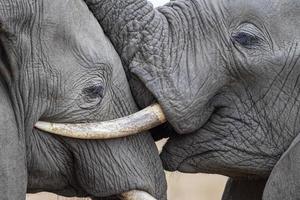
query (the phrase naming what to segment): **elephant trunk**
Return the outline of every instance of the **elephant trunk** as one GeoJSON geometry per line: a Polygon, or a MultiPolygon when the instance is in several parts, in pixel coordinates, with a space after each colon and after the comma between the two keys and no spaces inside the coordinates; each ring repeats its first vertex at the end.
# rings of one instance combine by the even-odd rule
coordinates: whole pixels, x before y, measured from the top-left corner
{"type": "MultiPolygon", "coordinates": [[[[142,49],[141,56],[145,53],[148,55],[156,55],[161,54],[161,52],[164,48],[162,44],[157,42],[157,40],[165,40],[168,33],[165,27],[166,22],[163,15],[155,10],[150,2],[146,0],[84,0],[102,27],[105,33],[110,39],[121,58],[131,90],[133,96],[137,104],[140,108],[144,108],[156,101],[153,93],[145,85],[141,79],[132,72],[133,62],[137,61],[136,66],[139,68],[147,67],[141,63],[142,60],[135,59],[137,53],[142,49]],[[149,47],[154,47],[153,49],[149,49],[149,47]],[[141,33],[147,33],[147,35],[141,33]]],[[[160,63],[164,57],[156,56],[160,63]]],[[[152,64],[155,64],[152,59],[147,60],[152,64]]]]}
{"type": "Polygon", "coordinates": [[[157,8],[153,8],[152,4],[146,0],[86,0],[87,5],[94,14],[120,55],[126,69],[133,95],[140,107],[145,102],[151,102],[151,94],[162,107],[168,121],[178,133],[190,133],[199,129],[208,120],[214,109],[210,101],[227,80],[224,63],[227,57],[225,53],[227,39],[223,32],[224,25],[222,19],[225,12],[218,10],[224,7],[220,1],[195,0],[182,0],[172,1],[164,6],[157,8]]]}

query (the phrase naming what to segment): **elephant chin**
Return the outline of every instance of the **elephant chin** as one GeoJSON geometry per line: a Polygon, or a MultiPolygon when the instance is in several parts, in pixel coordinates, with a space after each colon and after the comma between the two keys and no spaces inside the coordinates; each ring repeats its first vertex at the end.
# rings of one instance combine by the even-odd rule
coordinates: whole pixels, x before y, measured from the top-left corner
{"type": "Polygon", "coordinates": [[[219,174],[235,178],[244,178],[259,179],[268,177],[270,175],[270,171],[267,169],[260,169],[260,171],[257,171],[258,168],[245,168],[241,165],[234,165],[228,164],[222,160],[227,157],[221,154],[224,153],[218,148],[218,144],[213,142],[219,139],[212,136],[214,135],[209,132],[203,131],[206,129],[201,129],[196,132],[192,133],[188,135],[181,135],[177,134],[173,136],[169,137],[160,154],[160,158],[161,158],[164,169],[171,172],[178,171],[184,173],[200,173],[219,174]],[[218,157],[217,161],[215,161],[215,157],[218,157]]]}

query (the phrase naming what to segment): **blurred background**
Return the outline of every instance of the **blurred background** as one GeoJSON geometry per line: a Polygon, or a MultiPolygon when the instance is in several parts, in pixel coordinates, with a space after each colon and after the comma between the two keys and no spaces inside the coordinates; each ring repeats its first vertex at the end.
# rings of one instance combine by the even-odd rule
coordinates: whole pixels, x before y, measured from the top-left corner
{"type": "MultiPolygon", "coordinates": [[[[221,200],[222,193],[224,189],[226,181],[227,181],[227,177],[222,176],[218,175],[202,174],[185,174],[177,172],[170,173],[166,171],[166,175],[168,184],[168,199],[171,200],[221,200]]],[[[38,193],[40,194],[28,195],[27,196],[26,200],[84,200],[88,200],[83,198],[67,198],[58,196],[54,194],[46,193],[38,193]]],[[[162,5],[168,2],[170,0],[150,0],[155,7],[162,5]]],[[[158,143],[159,150],[164,142],[164,141],[158,143]]]]}

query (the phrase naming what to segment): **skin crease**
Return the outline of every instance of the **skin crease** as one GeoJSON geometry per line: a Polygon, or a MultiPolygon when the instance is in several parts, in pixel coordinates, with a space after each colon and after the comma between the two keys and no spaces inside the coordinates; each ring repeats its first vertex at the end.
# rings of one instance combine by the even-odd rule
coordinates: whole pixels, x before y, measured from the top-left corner
{"type": "MultiPolygon", "coordinates": [[[[134,98],[140,107],[144,107],[156,99],[163,108],[169,123],[153,130],[155,137],[171,136],[163,150],[161,156],[165,170],[195,173],[202,172],[224,174],[234,178],[232,184],[228,184],[227,190],[241,194],[223,196],[225,199],[238,199],[248,184],[256,194],[257,199],[261,199],[264,184],[274,166],[300,131],[299,115],[300,105],[299,99],[300,51],[299,45],[300,37],[300,26],[299,1],[257,0],[253,1],[231,0],[177,0],[155,9],[145,0],[85,0],[89,7],[96,17],[118,52],[124,64],[134,98]],[[256,179],[261,179],[256,189],[256,179]],[[248,180],[239,182],[240,177],[248,180]]],[[[280,185],[287,184],[277,180],[280,189],[271,197],[266,194],[265,199],[274,199],[277,193],[293,198],[293,193],[285,192],[280,185]]],[[[290,177],[298,170],[299,166],[290,171],[290,177]]],[[[294,160],[288,158],[285,167],[294,160]]],[[[284,168],[278,163],[279,169],[277,174],[284,168]]]]}
{"type": "Polygon", "coordinates": [[[149,134],[143,134],[126,138],[102,141],[98,140],[91,141],[70,139],[47,134],[33,128],[38,120],[73,123],[102,121],[122,117],[138,111],[130,92],[120,59],[94,17],[82,1],[48,0],[31,1],[25,0],[0,1],[0,17],[1,21],[0,46],[0,96],[0,192],[1,200],[24,200],[26,192],[33,193],[43,191],[47,191],[66,196],[90,196],[96,199],[105,199],[104,197],[117,195],[123,192],[135,189],[146,191],[158,199],[166,199],[166,184],[162,166],[156,147],[152,138],[149,134]]]}

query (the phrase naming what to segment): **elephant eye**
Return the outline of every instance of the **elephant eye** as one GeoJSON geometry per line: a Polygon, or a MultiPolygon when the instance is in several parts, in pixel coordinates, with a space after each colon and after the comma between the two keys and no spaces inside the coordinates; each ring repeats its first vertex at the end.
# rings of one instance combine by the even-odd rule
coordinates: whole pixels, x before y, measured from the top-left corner
{"type": "Polygon", "coordinates": [[[105,90],[104,86],[100,83],[88,83],[90,84],[86,87],[82,89],[81,98],[79,98],[78,104],[80,108],[85,109],[91,109],[96,107],[100,105],[105,95],[105,90]]]}
{"type": "Polygon", "coordinates": [[[259,44],[260,40],[261,39],[257,36],[251,33],[243,32],[237,32],[239,33],[234,33],[232,36],[232,38],[234,42],[239,44],[247,48],[250,48],[254,46],[259,44]]]}
{"type": "Polygon", "coordinates": [[[83,94],[87,96],[92,99],[103,98],[104,96],[104,87],[102,85],[98,84],[94,85],[87,87],[83,89],[83,94]]]}

